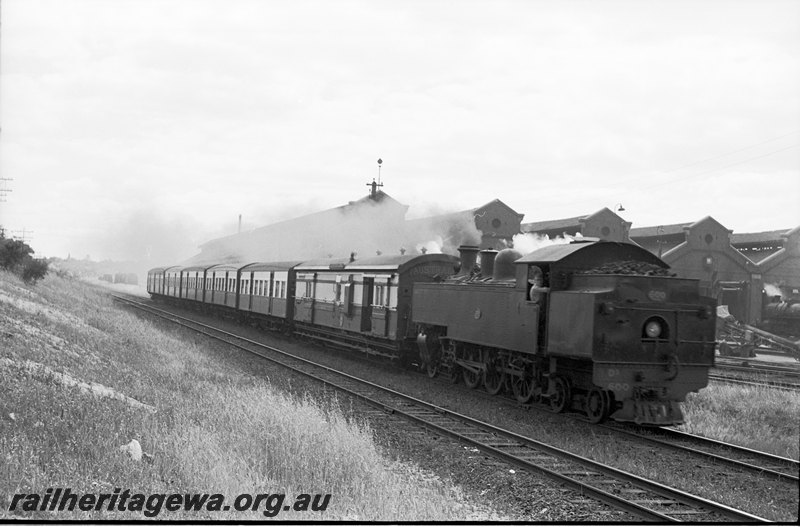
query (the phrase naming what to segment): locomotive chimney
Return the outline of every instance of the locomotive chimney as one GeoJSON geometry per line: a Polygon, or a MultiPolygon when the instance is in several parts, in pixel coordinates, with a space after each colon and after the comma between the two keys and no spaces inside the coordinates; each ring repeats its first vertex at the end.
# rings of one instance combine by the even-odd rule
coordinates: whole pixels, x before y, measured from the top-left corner
{"type": "Polygon", "coordinates": [[[463,245],[458,248],[460,254],[461,264],[461,268],[458,275],[467,275],[471,274],[476,265],[479,248],[476,246],[469,246],[463,245]]]}
{"type": "Polygon", "coordinates": [[[485,277],[493,277],[495,257],[499,252],[495,250],[489,249],[480,251],[480,259],[481,275],[485,277]]]}

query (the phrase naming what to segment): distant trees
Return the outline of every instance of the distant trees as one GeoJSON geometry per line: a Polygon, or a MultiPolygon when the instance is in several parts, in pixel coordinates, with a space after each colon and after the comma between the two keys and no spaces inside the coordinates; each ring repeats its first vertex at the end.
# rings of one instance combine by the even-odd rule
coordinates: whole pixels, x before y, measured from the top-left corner
{"type": "Polygon", "coordinates": [[[0,229],[0,267],[18,275],[27,283],[34,283],[45,276],[48,271],[48,263],[43,259],[36,259],[31,256],[34,252],[32,248],[22,241],[6,238],[2,229],[0,229]]]}

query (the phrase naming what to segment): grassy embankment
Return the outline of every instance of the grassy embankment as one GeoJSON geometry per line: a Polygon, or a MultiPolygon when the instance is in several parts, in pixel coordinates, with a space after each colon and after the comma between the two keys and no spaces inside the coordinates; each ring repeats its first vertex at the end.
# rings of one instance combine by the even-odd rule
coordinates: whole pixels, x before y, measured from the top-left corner
{"type": "MultiPolygon", "coordinates": [[[[103,290],[78,281],[51,276],[32,289],[5,272],[0,277],[0,518],[69,519],[145,519],[143,512],[120,511],[24,512],[21,500],[14,513],[8,511],[14,493],[45,495],[47,488],[70,487],[73,493],[114,493],[116,489],[131,489],[131,493],[221,493],[230,505],[238,494],[285,494],[289,506],[298,494],[332,494],[325,512],[281,511],[274,519],[428,521],[496,518],[492,512],[466,504],[458,489],[412,466],[386,461],[374,444],[367,425],[345,419],[333,403],[323,410],[310,401],[293,399],[273,390],[267,380],[229,367],[203,346],[183,341],[114,305],[103,290]],[[146,456],[136,462],[118,448],[134,439],[139,441],[146,456]]],[[[172,520],[264,520],[263,510],[275,501],[263,502],[256,512],[167,512],[163,507],[157,518],[172,520]]]]}

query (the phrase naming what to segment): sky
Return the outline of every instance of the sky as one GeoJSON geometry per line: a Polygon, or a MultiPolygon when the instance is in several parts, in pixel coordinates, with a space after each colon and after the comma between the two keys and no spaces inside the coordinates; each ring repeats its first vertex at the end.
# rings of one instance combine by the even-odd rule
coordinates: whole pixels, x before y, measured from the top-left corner
{"type": "Polygon", "coordinates": [[[409,207],[408,218],[475,208],[497,198],[524,215],[523,222],[575,217],[609,207],[636,227],[692,222],[710,215],[734,232],[756,232],[800,226],[800,2],[765,0],[526,0],[516,1],[424,0],[313,1],[295,0],[0,0],[0,223],[9,235],[24,236],[39,256],[148,261],[161,266],[192,256],[202,242],[237,232],[239,214],[245,230],[341,205],[365,196],[381,159],[382,190],[409,207]]]}

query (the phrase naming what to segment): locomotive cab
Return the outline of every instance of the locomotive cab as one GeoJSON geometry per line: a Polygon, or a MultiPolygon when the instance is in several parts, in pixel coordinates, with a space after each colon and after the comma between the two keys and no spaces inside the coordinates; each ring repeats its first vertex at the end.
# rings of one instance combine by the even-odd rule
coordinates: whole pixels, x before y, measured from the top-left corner
{"type": "Polygon", "coordinates": [[[518,260],[517,288],[530,287],[530,297],[541,294],[546,298],[544,334],[540,341],[549,360],[546,395],[556,411],[565,410],[576,404],[582,405],[591,421],[601,421],[610,415],[616,420],[650,424],[677,424],[683,421],[679,404],[690,391],[696,391],[706,386],[708,368],[713,366],[715,337],[714,300],[699,295],[698,281],[671,277],[665,263],[639,246],[610,242],[599,242],[546,247],[518,260]],[[537,275],[540,269],[543,275],[542,286],[530,286],[530,275],[537,275]]]}

